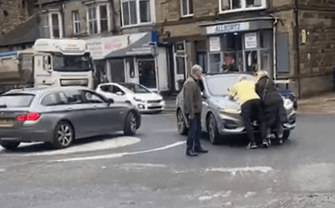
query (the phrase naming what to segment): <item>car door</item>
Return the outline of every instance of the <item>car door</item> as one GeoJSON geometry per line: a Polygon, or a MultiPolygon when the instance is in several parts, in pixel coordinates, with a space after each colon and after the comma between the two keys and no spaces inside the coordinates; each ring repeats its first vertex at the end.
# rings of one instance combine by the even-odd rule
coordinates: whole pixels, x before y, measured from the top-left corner
{"type": "Polygon", "coordinates": [[[88,137],[96,135],[100,131],[97,129],[99,126],[98,119],[94,116],[94,112],[93,103],[89,103],[85,102],[85,100],[82,94],[79,90],[71,89],[69,90],[63,90],[68,100],[68,102],[67,115],[73,124],[75,129],[76,129],[76,137],[88,137]]]}
{"type": "Polygon", "coordinates": [[[117,85],[113,85],[113,87],[112,94],[113,94],[115,99],[113,100],[117,103],[125,103],[127,100],[127,96],[125,92],[118,86],[117,85]]]}
{"type": "Polygon", "coordinates": [[[121,107],[120,105],[108,105],[107,101],[102,97],[98,94],[92,91],[88,90],[80,90],[83,96],[85,104],[86,103],[92,104],[93,110],[91,114],[90,112],[90,119],[95,122],[92,126],[94,125],[99,134],[107,134],[112,133],[115,129],[119,129],[120,115],[122,114],[121,107]]]}

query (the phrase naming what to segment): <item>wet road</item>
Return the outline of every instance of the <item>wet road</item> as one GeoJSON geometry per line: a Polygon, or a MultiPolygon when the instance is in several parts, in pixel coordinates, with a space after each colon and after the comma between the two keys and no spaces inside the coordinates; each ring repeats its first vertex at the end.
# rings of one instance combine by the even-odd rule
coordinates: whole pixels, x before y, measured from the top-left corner
{"type": "MultiPolygon", "coordinates": [[[[293,196],[307,200],[316,196],[310,194],[323,193],[322,204],[335,203],[332,197],[335,190],[335,163],[334,139],[335,131],[334,126],[335,116],[299,116],[296,129],[291,134],[290,139],[282,145],[274,145],[267,149],[248,150],[244,147],[247,143],[244,138],[231,138],[220,145],[213,146],[206,140],[202,141],[203,146],[210,151],[196,158],[185,157],[185,137],[177,134],[175,114],[164,113],[163,114],[143,116],[143,125],[134,137],[125,137],[118,135],[93,138],[77,141],[72,147],[62,150],[53,150],[43,144],[38,144],[22,146],[13,152],[7,152],[0,148],[0,207],[29,207],[34,208],[65,207],[101,208],[118,207],[139,207],[144,208],[163,207],[237,207],[257,205],[263,207],[270,203],[269,207],[289,207],[283,202],[281,206],[279,199],[289,199],[293,196]]],[[[301,207],[305,207],[300,200],[301,207]]]]}

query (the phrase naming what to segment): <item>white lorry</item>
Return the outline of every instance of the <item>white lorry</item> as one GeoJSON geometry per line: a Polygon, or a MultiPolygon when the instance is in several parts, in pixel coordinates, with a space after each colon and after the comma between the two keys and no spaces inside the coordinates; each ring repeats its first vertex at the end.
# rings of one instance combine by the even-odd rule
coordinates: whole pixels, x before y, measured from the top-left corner
{"type": "Polygon", "coordinates": [[[85,41],[76,39],[37,39],[32,49],[2,53],[0,53],[0,88],[3,92],[14,88],[33,87],[56,86],[85,86],[93,89],[93,65],[89,50],[87,49],[85,41]]]}

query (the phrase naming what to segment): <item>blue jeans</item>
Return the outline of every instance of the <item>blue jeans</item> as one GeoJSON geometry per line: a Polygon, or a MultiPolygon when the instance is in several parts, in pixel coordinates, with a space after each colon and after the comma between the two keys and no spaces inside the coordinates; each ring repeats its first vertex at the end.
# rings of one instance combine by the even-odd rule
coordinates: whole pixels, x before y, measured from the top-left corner
{"type": "Polygon", "coordinates": [[[201,126],[201,116],[200,114],[196,114],[193,119],[189,119],[189,131],[187,141],[187,151],[193,150],[199,148],[200,148],[200,139],[202,131],[201,126]]]}

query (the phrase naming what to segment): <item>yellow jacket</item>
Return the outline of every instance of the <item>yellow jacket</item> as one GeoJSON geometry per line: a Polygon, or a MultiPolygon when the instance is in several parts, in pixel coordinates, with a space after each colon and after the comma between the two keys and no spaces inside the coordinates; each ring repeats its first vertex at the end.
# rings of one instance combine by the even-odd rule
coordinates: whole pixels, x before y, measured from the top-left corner
{"type": "Polygon", "coordinates": [[[260,98],[256,92],[255,89],[255,83],[254,81],[246,80],[241,80],[241,81],[234,85],[234,86],[230,91],[230,95],[233,96],[237,96],[239,100],[241,106],[246,102],[250,100],[256,99],[260,99],[260,98]]]}

